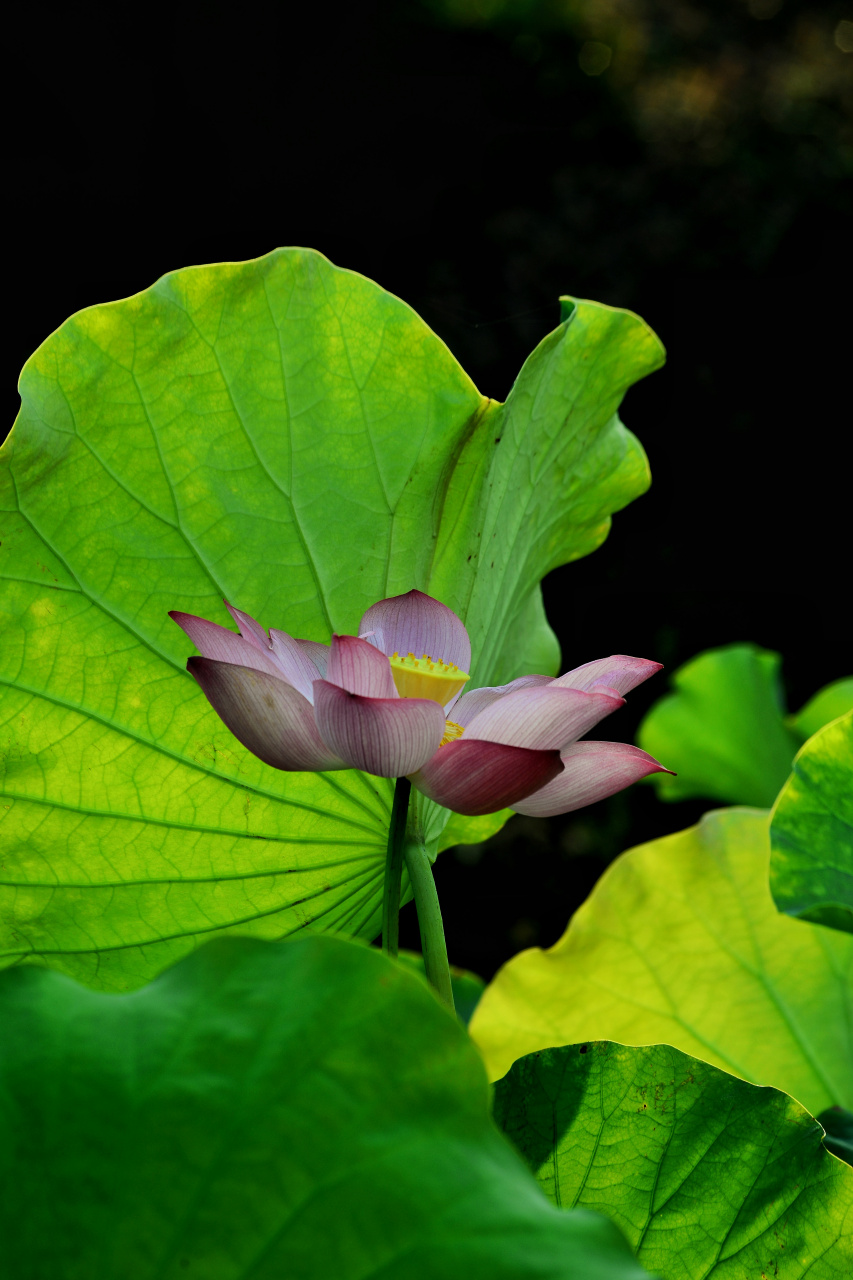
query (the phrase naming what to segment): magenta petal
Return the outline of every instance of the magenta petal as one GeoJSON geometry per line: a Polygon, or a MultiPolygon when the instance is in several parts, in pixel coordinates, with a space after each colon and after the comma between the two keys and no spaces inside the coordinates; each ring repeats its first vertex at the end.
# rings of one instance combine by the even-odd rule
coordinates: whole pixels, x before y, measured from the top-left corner
{"type": "Polygon", "coordinates": [[[430,658],[458,666],[465,673],[470,673],[471,653],[470,641],[464,625],[457,615],[445,605],[417,590],[412,590],[406,594],[382,600],[368,609],[362,618],[359,629],[359,636],[369,633],[371,642],[390,658],[397,651],[402,657],[411,652],[417,657],[427,654],[430,658]]]}
{"type": "Polygon", "coordinates": [[[442,747],[411,778],[413,785],[437,803],[466,816],[479,816],[497,811],[542,788],[561,772],[562,766],[558,752],[534,750],[497,743],[460,738],[442,747]]]}
{"type": "Polygon", "coordinates": [[[270,643],[266,632],[257,621],[247,614],[231,605],[228,601],[223,600],[232,617],[239,627],[242,637],[255,647],[265,651],[269,651],[270,643]]]}
{"type": "Polygon", "coordinates": [[[466,739],[481,739],[540,750],[560,749],[584,734],[603,718],[625,704],[623,699],[598,693],[549,686],[518,689],[505,695],[492,703],[472,719],[465,732],[466,739]]]}
{"type": "Polygon", "coordinates": [[[548,686],[552,683],[552,678],[544,675],[532,674],[519,677],[506,685],[491,687],[486,686],[463,693],[452,706],[452,712],[448,711],[449,718],[464,727],[468,726],[477,714],[506,694],[519,688],[548,686]]]}
{"type": "Polygon", "coordinates": [[[261,650],[233,632],[210,621],[178,611],[171,611],[169,615],[186,633],[203,657],[253,668],[281,678],[283,674],[269,649],[261,650]]]}
{"type": "Polygon", "coordinates": [[[346,768],[345,762],[331,751],[319,734],[310,703],[290,684],[256,669],[193,656],[188,662],[188,669],[198,682],[216,712],[239,741],[264,762],[278,769],[292,771],[318,771],[346,768]]]}
{"type": "Polygon", "coordinates": [[[366,641],[355,637],[333,635],[326,679],[350,693],[369,698],[388,699],[398,699],[399,695],[395,686],[388,658],[379,650],[366,641]]]}
{"type": "Polygon", "coordinates": [[[382,699],[360,696],[328,681],[318,679],[314,687],[314,713],[322,737],[335,752],[351,766],[384,777],[396,777],[412,773],[434,754],[443,735],[445,720],[442,708],[435,702],[424,699],[382,699]]]}
{"type": "Polygon", "coordinates": [[[625,655],[612,655],[606,658],[595,660],[572,670],[554,680],[553,684],[557,686],[586,690],[590,690],[598,686],[613,689],[623,696],[662,668],[663,664],[625,655]]]}
{"type": "Polygon", "coordinates": [[[270,635],[272,653],[285,678],[309,700],[313,704],[313,682],[325,675],[325,668],[322,672],[303,644],[284,632],[271,628],[270,635]]]}
{"type": "Polygon", "coordinates": [[[572,811],[612,795],[653,772],[671,772],[641,749],[627,744],[601,741],[574,743],[561,752],[564,769],[559,776],[521,802],[511,804],[516,811],[529,816],[547,817],[572,811]]]}

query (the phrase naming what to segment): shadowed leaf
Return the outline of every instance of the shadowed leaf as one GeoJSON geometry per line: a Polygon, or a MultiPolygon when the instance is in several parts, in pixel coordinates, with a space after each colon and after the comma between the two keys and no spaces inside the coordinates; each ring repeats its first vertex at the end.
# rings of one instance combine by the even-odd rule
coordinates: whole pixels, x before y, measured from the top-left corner
{"type": "Polygon", "coordinates": [[[643,1272],[614,1225],[587,1211],[569,1217],[555,1212],[490,1119],[488,1089],[481,1062],[463,1030],[418,979],[370,948],[330,937],[302,938],[279,945],[234,938],[216,940],[136,993],[115,996],[87,989],[54,972],[25,967],[0,975],[0,1004],[4,1033],[0,1056],[0,1086],[4,1100],[0,1213],[4,1275],[61,1280],[170,1280],[193,1275],[210,1280],[445,1280],[642,1280],[643,1272]]]}
{"type": "Polygon", "coordinates": [[[756,1087],[664,1044],[639,1049],[600,1041],[536,1052],[519,1060],[495,1087],[494,1119],[523,1154],[550,1200],[564,1208],[585,1207],[603,1210],[622,1230],[642,1263],[665,1280],[699,1277],[709,1280],[751,1280],[755,1277],[781,1275],[790,1280],[842,1280],[853,1263],[853,1170],[841,1164],[824,1150],[820,1125],[792,1099],[776,1090],[756,1087]]]}

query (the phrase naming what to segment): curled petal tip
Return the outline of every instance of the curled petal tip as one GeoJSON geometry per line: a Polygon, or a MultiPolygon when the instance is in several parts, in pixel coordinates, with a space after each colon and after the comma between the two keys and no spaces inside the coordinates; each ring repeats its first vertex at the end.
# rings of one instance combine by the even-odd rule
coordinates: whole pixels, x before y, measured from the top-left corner
{"type": "Polygon", "coordinates": [[[271,647],[269,637],[264,628],[250,615],[232,605],[224,599],[226,607],[239,628],[241,636],[248,642],[261,650],[268,651],[271,647]]]}
{"type": "Polygon", "coordinates": [[[184,631],[201,655],[205,658],[264,671],[279,678],[287,678],[286,673],[281,670],[270,651],[262,648],[230,630],[217,624],[190,614],[175,610],[168,615],[184,631]]]}
{"type": "Polygon", "coordinates": [[[608,797],[646,776],[658,772],[672,773],[644,750],[628,744],[605,741],[585,741],[574,743],[561,751],[564,772],[521,802],[512,805],[518,812],[534,817],[547,817],[576,810],[608,797]]]}
{"type": "Polygon", "coordinates": [[[663,668],[661,663],[622,654],[615,654],[605,658],[592,661],[572,670],[557,678],[554,683],[562,686],[588,690],[599,685],[614,689],[623,696],[663,668]]]}

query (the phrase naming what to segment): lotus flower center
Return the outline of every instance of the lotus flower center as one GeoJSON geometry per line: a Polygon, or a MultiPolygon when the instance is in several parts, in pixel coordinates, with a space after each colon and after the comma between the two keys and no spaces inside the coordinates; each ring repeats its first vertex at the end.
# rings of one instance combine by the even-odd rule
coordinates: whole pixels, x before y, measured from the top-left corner
{"type": "Polygon", "coordinates": [[[400,697],[428,699],[445,706],[464,686],[471,677],[453,664],[447,664],[440,660],[434,660],[425,654],[418,658],[410,652],[403,658],[396,651],[389,659],[394,682],[400,697]]]}
{"type": "Polygon", "coordinates": [[[446,719],[445,729],[444,734],[438,747],[441,747],[446,745],[462,736],[464,732],[464,727],[455,722],[446,719]]]}

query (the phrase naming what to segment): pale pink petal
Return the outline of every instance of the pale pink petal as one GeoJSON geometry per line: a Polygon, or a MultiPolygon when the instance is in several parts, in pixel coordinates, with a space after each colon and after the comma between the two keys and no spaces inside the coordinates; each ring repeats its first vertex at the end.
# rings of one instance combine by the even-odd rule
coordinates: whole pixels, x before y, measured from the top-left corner
{"type": "Polygon", "coordinates": [[[396,652],[404,657],[410,652],[419,658],[425,653],[432,659],[455,665],[466,673],[470,672],[471,654],[470,641],[463,623],[453,611],[438,601],[417,590],[412,590],[406,594],[382,600],[368,609],[362,618],[358,635],[370,634],[370,642],[389,657],[396,652]]]}
{"type": "Polygon", "coordinates": [[[574,743],[561,752],[564,770],[558,777],[522,801],[511,805],[517,812],[530,816],[547,817],[568,812],[586,806],[616,793],[643,777],[655,772],[671,772],[647,753],[636,747],[621,743],[593,741],[574,743]]]}
{"type": "Polygon", "coordinates": [[[284,632],[271,628],[270,635],[272,654],[286,679],[313,704],[313,682],[325,675],[325,670],[319,670],[318,665],[300,642],[284,632]]]}
{"type": "Polygon", "coordinates": [[[296,638],[296,642],[316,666],[320,678],[325,678],[330,651],[330,646],[319,642],[296,638]]]}
{"type": "Polygon", "coordinates": [[[225,628],[207,620],[178,611],[171,611],[169,615],[184,631],[203,656],[218,661],[251,667],[281,678],[283,674],[270,651],[260,649],[242,637],[225,628]]]}
{"type": "Polygon", "coordinates": [[[346,763],[328,747],[319,734],[311,705],[292,685],[257,669],[193,656],[188,662],[188,669],[198,682],[216,712],[239,741],[264,762],[278,769],[290,771],[321,771],[346,768],[346,763]]]}
{"type": "Polygon", "coordinates": [[[319,680],[314,685],[314,712],[319,730],[329,747],[351,766],[384,777],[396,777],[412,773],[434,754],[444,733],[445,719],[442,708],[435,702],[424,699],[380,699],[356,695],[329,681],[319,680]]]}
{"type": "Polygon", "coordinates": [[[534,750],[497,743],[460,738],[442,747],[417,771],[410,775],[414,786],[441,805],[466,816],[477,816],[494,812],[510,805],[544,786],[560,773],[562,767],[559,752],[534,750]]]}
{"type": "Polygon", "coordinates": [[[333,635],[326,679],[350,693],[369,698],[398,699],[399,695],[394,682],[388,658],[365,640],[350,636],[333,635]]]}
{"type": "Polygon", "coordinates": [[[500,686],[478,688],[461,694],[451,706],[453,712],[448,711],[448,716],[455,722],[466,728],[477,714],[506,694],[518,688],[546,686],[552,684],[552,678],[544,675],[532,674],[519,677],[510,683],[500,686]]]}
{"type": "Polygon", "coordinates": [[[624,706],[624,700],[617,689],[602,684],[596,683],[591,691],[601,694],[605,694],[614,698],[618,698],[624,706]]]}
{"type": "Polygon", "coordinates": [[[612,655],[606,658],[595,660],[566,673],[552,681],[557,686],[587,690],[600,686],[617,691],[622,696],[663,668],[662,664],[625,655],[612,655]]]}
{"type": "Polygon", "coordinates": [[[625,704],[623,699],[598,693],[549,686],[516,689],[493,702],[472,719],[465,731],[465,738],[486,740],[539,750],[560,749],[587,732],[604,717],[625,704]]]}
{"type": "Polygon", "coordinates": [[[256,647],[266,652],[270,651],[270,642],[266,632],[254,618],[233,606],[227,600],[223,600],[232,617],[237,624],[244,639],[256,647]]]}

